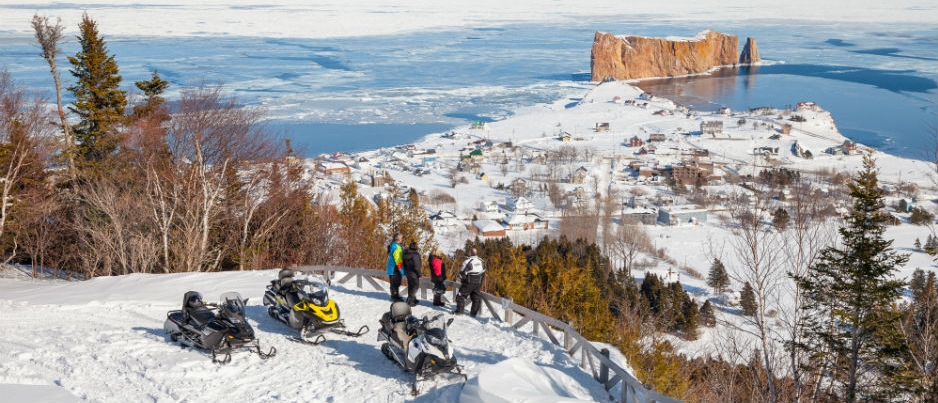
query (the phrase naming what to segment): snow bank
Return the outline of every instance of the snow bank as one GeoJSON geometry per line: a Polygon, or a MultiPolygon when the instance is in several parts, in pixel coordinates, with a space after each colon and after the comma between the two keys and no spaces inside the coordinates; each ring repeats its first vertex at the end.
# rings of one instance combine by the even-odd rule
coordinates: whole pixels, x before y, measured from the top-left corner
{"type": "Polygon", "coordinates": [[[460,403],[491,403],[528,402],[532,403],[541,402],[545,403],[566,402],[586,402],[594,400],[583,400],[584,391],[574,379],[562,372],[552,368],[538,365],[528,360],[517,358],[511,358],[495,364],[489,365],[481,369],[477,377],[470,380],[463,389],[459,399],[460,403]]]}

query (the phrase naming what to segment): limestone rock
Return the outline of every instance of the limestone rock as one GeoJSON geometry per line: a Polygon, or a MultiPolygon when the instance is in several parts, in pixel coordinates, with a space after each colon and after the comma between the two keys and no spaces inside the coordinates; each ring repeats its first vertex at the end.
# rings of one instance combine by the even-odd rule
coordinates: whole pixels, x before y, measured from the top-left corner
{"type": "Polygon", "coordinates": [[[759,62],[761,59],[757,47],[755,38],[748,37],[746,42],[740,55],[739,64],[751,64],[759,62]]]}
{"type": "Polygon", "coordinates": [[[682,40],[673,40],[635,36],[618,37],[609,33],[595,32],[591,58],[592,81],[602,81],[608,79],[624,80],[657,77],[669,77],[703,73],[717,66],[736,65],[739,61],[739,42],[736,36],[707,30],[700,33],[694,39],[682,40]]]}

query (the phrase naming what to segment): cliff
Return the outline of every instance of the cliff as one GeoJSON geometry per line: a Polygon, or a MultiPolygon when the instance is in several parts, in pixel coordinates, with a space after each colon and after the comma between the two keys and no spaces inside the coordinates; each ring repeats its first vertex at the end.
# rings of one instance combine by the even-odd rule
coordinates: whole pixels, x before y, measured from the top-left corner
{"type": "MultiPolygon", "coordinates": [[[[695,39],[681,40],[673,40],[635,36],[617,37],[609,33],[595,32],[591,58],[592,81],[600,81],[610,78],[621,80],[656,77],[669,77],[703,73],[714,67],[728,65],[735,65],[739,63],[739,39],[735,36],[708,30],[700,33],[695,39]]],[[[753,48],[755,43],[750,37],[753,48]]]]}
{"type": "Polygon", "coordinates": [[[755,39],[750,37],[747,40],[740,55],[740,64],[750,64],[758,62],[761,60],[759,53],[757,48],[755,39]]]}

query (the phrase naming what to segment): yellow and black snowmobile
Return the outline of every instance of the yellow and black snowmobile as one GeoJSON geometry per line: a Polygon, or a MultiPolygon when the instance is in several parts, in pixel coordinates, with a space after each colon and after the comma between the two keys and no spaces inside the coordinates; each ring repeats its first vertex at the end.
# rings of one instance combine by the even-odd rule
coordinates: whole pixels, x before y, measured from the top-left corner
{"type": "Polygon", "coordinates": [[[339,306],[329,296],[328,283],[320,275],[313,275],[306,278],[295,278],[293,270],[289,269],[282,269],[278,274],[278,280],[273,280],[267,285],[263,300],[264,305],[268,307],[268,312],[270,316],[286,324],[299,332],[299,337],[294,340],[310,344],[319,344],[326,340],[322,333],[328,331],[347,336],[356,337],[363,335],[370,329],[366,326],[362,326],[357,332],[348,331],[340,314],[339,306]]]}

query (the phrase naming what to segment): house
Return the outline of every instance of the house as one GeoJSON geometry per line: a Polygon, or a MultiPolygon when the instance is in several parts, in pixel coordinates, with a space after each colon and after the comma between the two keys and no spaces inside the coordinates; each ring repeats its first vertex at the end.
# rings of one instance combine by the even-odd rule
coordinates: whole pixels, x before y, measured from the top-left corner
{"type": "Polygon", "coordinates": [[[654,142],[663,142],[667,140],[666,135],[662,133],[652,133],[649,137],[648,141],[649,143],[654,142]]]}
{"type": "Polygon", "coordinates": [[[655,209],[647,208],[634,208],[623,211],[622,215],[624,220],[637,223],[640,223],[644,225],[655,225],[659,216],[655,209]]]}
{"type": "Polygon", "coordinates": [[[321,172],[326,175],[343,175],[352,172],[349,166],[342,162],[336,162],[326,161],[324,162],[320,162],[317,166],[317,170],[321,172]]]}
{"type": "Polygon", "coordinates": [[[389,183],[393,183],[395,181],[393,179],[385,169],[380,172],[374,172],[366,176],[368,182],[370,186],[375,187],[382,187],[389,183]]]}
{"type": "Polygon", "coordinates": [[[469,153],[468,158],[473,162],[482,162],[483,160],[483,153],[482,151],[477,149],[478,150],[473,150],[469,153]]]}
{"type": "Polygon", "coordinates": [[[670,171],[672,177],[677,183],[694,186],[701,185],[706,185],[709,181],[709,177],[713,169],[712,163],[701,163],[695,159],[678,164],[672,164],[670,171]]]}
{"type": "Polygon", "coordinates": [[[692,205],[681,205],[679,206],[659,207],[657,222],[667,225],[694,224],[707,223],[707,215],[708,211],[705,209],[700,209],[692,205]]]}
{"type": "Polygon", "coordinates": [[[797,104],[796,111],[800,112],[803,111],[808,111],[819,112],[823,110],[814,102],[807,101],[805,102],[800,102],[797,104]]]}
{"type": "Polygon", "coordinates": [[[479,210],[486,213],[499,213],[500,209],[497,201],[491,200],[493,201],[484,201],[480,203],[479,210]]]}
{"type": "Polygon", "coordinates": [[[524,197],[517,197],[509,199],[506,203],[506,207],[511,211],[518,212],[524,212],[535,209],[534,204],[524,197]]]}
{"type": "Polygon", "coordinates": [[[477,179],[483,181],[488,181],[489,179],[488,175],[486,173],[482,172],[477,175],[477,179]]]}
{"type": "Polygon", "coordinates": [[[489,128],[487,123],[480,120],[476,120],[478,121],[475,121],[471,124],[470,129],[477,130],[488,130],[489,128]]]}
{"type": "Polygon", "coordinates": [[[792,126],[793,125],[785,123],[787,124],[782,125],[780,129],[781,134],[790,134],[791,132],[792,126]]]}
{"type": "Polygon", "coordinates": [[[586,179],[589,175],[589,171],[585,166],[581,166],[570,175],[569,182],[575,184],[582,184],[586,179]]]}
{"type": "Polygon", "coordinates": [[[647,144],[647,145],[641,147],[636,153],[638,155],[642,155],[655,154],[656,150],[655,146],[651,144],[647,144]]]}
{"type": "Polygon", "coordinates": [[[559,138],[560,141],[564,142],[568,142],[572,140],[572,136],[571,134],[567,132],[563,132],[561,136],[559,138]]]}
{"type": "Polygon", "coordinates": [[[640,147],[642,146],[646,143],[637,137],[639,136],[633,136],[632,138],[628,140],[628,147],[640,147]]]}
{"type": "Polygon", "coordinates": [[[722,106],[718,111],[719,114],[724,115],[731,115],[731,109],[725,106],[722,106]]]}
{"type": "Polygon", "coordinates": [[[442,210],[438,212],[429,216],[429,220],[435,229],[450,228],[458,226],[462,224],[462,223],[454,213],[450,211],[442,211],[442,210]]]}
{"type": "Polygon", "coordinates": [[[528,192],[528,188],[527,181],[522,178],[518,178],[513,180],[510,186],[514,194],[525,194],[528,192]]]}
{"type": "Polygon", "coordinates": [[[608,122],[598,123],[598,121],[595,125],[595,131],[598,132],[606,132],[610,130],[610,125],[608,122]]]}
{"type": "Polygon", "coordinates": [[[708,134],[712,136],[722,134],[723,130],[723,121],[706,121],[700,123],[700,130],[702,135],[706,135],[708,134]]]}
{"type": "Polygon", "coordinates": [[[507,228],[507,230],[526,230],[542,228],[543,229],[548,229],[548,221],[541,219],[537,214],[511,214],[504,219],[503,223],[507,228]]]}
{"type": "Polygon", "coordinates": [[[504,237],[507,235],[504,227],[496,221],[490,220],[477,220],[473,222],[473,229],[479,236],[486,237],[504,237]]]}

